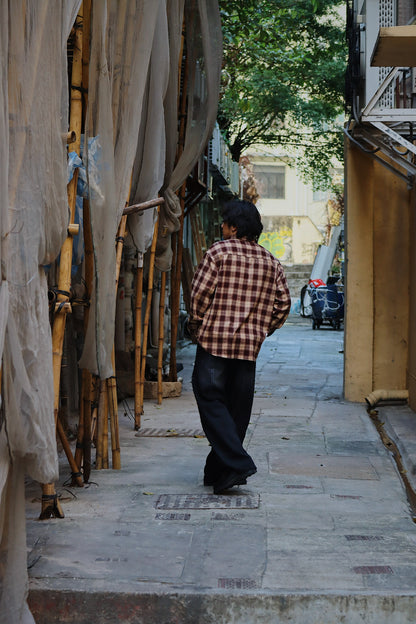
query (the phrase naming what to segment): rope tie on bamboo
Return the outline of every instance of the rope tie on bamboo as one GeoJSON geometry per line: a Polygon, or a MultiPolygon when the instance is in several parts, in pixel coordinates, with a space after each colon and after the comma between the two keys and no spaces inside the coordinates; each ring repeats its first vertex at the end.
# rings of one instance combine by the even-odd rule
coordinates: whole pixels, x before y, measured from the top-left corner
{"type": "Polygon", "coordinates": [[[48,296],[49,306],[51,310],[55,310],[56,313],[59,313],[65,305],[65,304],[70,303],[74,306],[82,306],[88,308],[90,307],[90,299],[87,297],[83,298],[74,296],[76,295],[72,292],[56,288],[48,289],[48,296]],[[57,299],[59,294],[68,298],[69,299],[58,303],[57,299]]]}
{"type": "Polygon", "coordinates": [[[71,476],[74,478],[77,478],[82,477],[82,473],[79,471],[77,472],[71,472],[71,476]]]}
{"type": "Polygon", "coordinates": [[[56,314],[58,314],[63,308],[67,306],[68,302],[69,301],[62,301],[57,307],[55,311],[56,314]]]}
{"type": "Polygon", "coordinates": [[[82,94],[88,94],[88,88],[86,88],[81,86],[75,85],[71,85],[71,89],[78,91],[82,94]]]}
{"type": "Polygon", "coordinates": [[[116,238],[116,242],[120,242],[124,243],[125,238],[122,236],[117,236],[116,238]]]}

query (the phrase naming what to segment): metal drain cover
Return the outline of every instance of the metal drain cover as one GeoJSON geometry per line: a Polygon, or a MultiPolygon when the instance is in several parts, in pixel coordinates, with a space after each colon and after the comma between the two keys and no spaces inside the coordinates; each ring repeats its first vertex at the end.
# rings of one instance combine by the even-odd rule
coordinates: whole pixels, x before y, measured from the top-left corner
{"type": "Polygon", "coordinates": [[[165,428],[143,428],[138,431],[135,435],[135,437],[201,437],[205,437],[204,432],[200,429],[176,428],[167,429],[165,428]]]}
{"type": "Polygon", "coordinates": [[[362,566],[354,567],[353,570],[356,574],[370,575],[371,574],[394,574],[393,570],[390,566],[386,565],[379,566],[374,565],[370,566],[362,566]]]}
{"type": "Polygon", "coordinates": [[[259,507],[260,499],[259,494],[231,495],[185,494],[161,494],[158,498],[155,504],[155,508],[168,510],[175,509],[254,509],[259,507]]]}
{"type": "Polygon", "coordinates": [[[257,581],[253,579],[245,578],[219,578],[218,581],[218,588],[231,589],[255,589],[259,587],[259,585],[257,581]]]}

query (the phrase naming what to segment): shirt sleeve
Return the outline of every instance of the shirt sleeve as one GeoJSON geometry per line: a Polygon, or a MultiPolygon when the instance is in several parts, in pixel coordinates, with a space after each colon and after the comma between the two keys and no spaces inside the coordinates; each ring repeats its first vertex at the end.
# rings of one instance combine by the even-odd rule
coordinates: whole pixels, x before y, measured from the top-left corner
{"type": "Polygon", "coordinates": [[[282,326],[286,320],[289,314],[291,305],[291,300],[286,278],[282,266],[278,262],[277,269],[276,290],[275,299],[273,305],[272,319],[268,331],[268,336],[272,335],[274,331],[282,326]]]}
{"type": "Polygon", "coordinates": [[[197,268],[192,281],[190,312],[190,316],[188,324],[189,331],[192,337],[196,339],[199,328],[201,325],[205,314],[209,308],[213,299],[217,283],[218,270],[215,264],[208,251],[197,268]]]}

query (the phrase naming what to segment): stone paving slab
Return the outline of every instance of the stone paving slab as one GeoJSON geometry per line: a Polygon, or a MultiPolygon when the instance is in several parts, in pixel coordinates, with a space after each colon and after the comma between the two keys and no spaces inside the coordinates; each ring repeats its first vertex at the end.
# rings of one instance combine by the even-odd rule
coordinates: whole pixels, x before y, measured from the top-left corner
{"type": "MultiPolygon", "coordinates": [[[[40,497],[38,484],[27,484],[27,533],[31,604],[38,624],[269,624],[414,624],[416,609],[416,528],[399,472],[362,405],[342,402],[342,332],[312,331],[308,320],[294,319],[264,343],[257,368],[257,390],[246,442],[259,471],[240,487],[221,497],[202,485],[203,463],[210,446],[205,438],[196,437],[201,427],[190,383],[195,346],[184,344],[177,358],[184,365],[182,397],[164,400],[160,407],[151,401],[145,402],[141,434],[134,431],[131,399],[119,404],[122,470],[92,470],[89,488],[69,488],[70,474],[65,458],[61,457],[61,478],[57,487],[66,518],[39,522],[40,497]],[[142,432],[157,431],[152,437],[142,432]]],[[[400,429],[402,436],[413,422],[401,410],[400,429]]],[[[390,406],[392,421],[396,408],[390,406]]]]}
{"type": "Polygon", "coordinates": [[[357,479],[373,480],[379,478],[371,463],[367,457],[319,455],[304,452],[300,453],[287,453],[269,454],[270,472],[278,474],[292,474],[318,476],[332,478],[356,480],[357,479]]]}

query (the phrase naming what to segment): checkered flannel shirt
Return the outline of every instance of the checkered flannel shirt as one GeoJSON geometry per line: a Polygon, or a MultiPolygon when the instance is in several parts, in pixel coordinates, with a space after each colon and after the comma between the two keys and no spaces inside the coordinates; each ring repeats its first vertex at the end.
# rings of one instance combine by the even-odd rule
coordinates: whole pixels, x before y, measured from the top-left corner
{"type": "Polygon", "coordinates": [[[255,242],[239,239],[230,239],[214,243],[204,256],[193,277],[189,326],[190,332],[203,349],[216,356],[235,359],[256,360],[262,344],[265,338],[283,325],[290,311],[290,296],[283,270],[278,260],[264,248],[255,242]]]}

